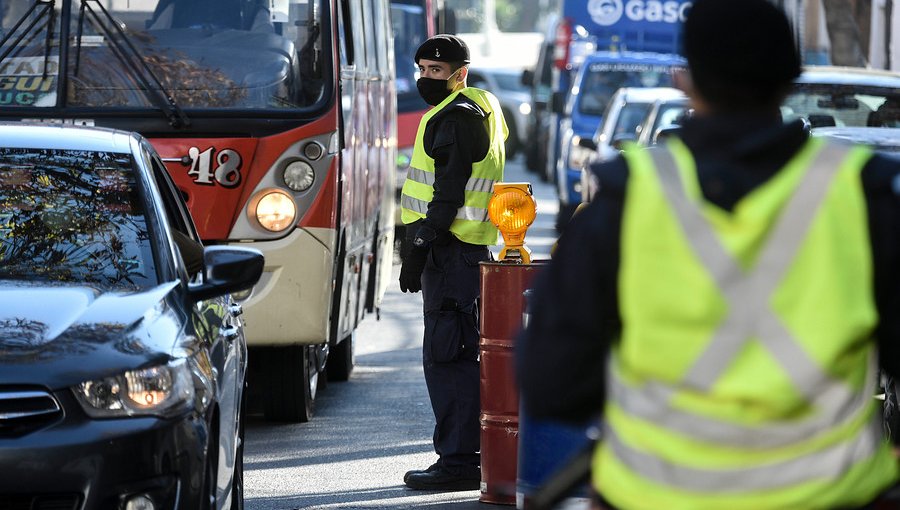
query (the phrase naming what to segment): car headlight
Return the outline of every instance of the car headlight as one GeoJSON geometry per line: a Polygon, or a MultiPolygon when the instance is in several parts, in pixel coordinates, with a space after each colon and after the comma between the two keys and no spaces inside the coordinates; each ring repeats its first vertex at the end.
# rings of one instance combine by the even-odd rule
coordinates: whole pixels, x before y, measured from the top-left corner
{"type": "Polygon", "coordinates": [[[251,206],[248,211],[260,225],[267,230],[274,232],[280,232],[292,226],[296,218],[297,208],[292,198],[284,191],[274,189],[270,189],[262,192],[255,197],[251,202],[251,206]]]}
{"type": "Polygon", "coordinates": [[[190,363],[185,359],[178,359],[162,365],[127,371],[119,375],[83,382],[74,387],[74,394],[86,413],[93,418],[110,418],[136,416],[154,416],[169,417],[183,412],[195,397],[195,390],[190,363]]]}
{"type": "Polygon", "coordinates": [[[519,112],[523,115],[526,116],[530,114],[532,109],[530,104],[528,103],[520,103],[520,104],[518,108],[519,112]]]}
{"type": "Polygon", "coordinates": [[[589,163],[589,161],[595,152],[580,145],[580,137],[576,135],[572,137],[569,149],[568,165],[570,169],[579,170],[589,163]]]}

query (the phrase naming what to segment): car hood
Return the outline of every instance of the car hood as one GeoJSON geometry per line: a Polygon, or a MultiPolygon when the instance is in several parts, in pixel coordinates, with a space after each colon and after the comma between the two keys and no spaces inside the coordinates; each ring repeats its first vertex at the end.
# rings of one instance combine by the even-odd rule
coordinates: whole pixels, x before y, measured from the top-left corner
{"type": "Polygon", "coordinates": [[[102,292],[90,287],[15,285],[0,285],[0,384],[35,385],[56,389],[146,365],[165,362],[170,356],[178,333],[176,317],[165,301],[178,282],[170,282],[144,291],[131,293],[102,292]]]}

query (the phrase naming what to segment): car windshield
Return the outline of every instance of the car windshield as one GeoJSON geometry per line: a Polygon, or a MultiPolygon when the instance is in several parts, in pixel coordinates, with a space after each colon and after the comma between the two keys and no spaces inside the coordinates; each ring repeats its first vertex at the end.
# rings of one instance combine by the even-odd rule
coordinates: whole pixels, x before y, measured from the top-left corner
{"type": "Polygon", "coordinates": [[[796,85],[781,107],[783,118],[787,121],[803,118],[809,121],[811,127],[900,127],[900,88],[867,86],[850,84],[813,84],[801,83],[796,85]]]}
{"type": "Polygon", "coordinates": [[[637,64],[618,64],[594,63],[587,69],[579,87],[578,111],[584,115],[602,116],[612,96],[620,87],[667,87],[672,85],[671,75],[669,66],[652,66],[637,64]]]}
{"type": "Polygon", "coordinates": [[[521,72],[516,73],[510,72],[496,72],[494,75],[498,88],[505,91],[524,92],[528,91],[527,87],[521,82],[521,72]]]}
{"type": "Polygon", "coordinates": [[[0,6],[12,4],[0,21],[0,35],[13,34],[4,46],[0,66],[0,106],[161,108],[161,103],[173,102],[178,109],[285,109],[309,107],[323,96],[323,79],[320,7],[316,0],[274,2],[262,0],[75,0],[51,2],[0,2],[0,6]],[[57,91],[62,72],[67,71],[64,94],[57,91]],[[70,4],[70,25],[65,26],[62,9],[70,4]],[[62,44],[67,44],[68,64],[61,65],[62,44]]]}
{"type": "Polygon", "coordinates": [[[155,271],[145,217],[129,155],[100,152],[38,149],[0,149],[0,279],[8,280],[91,285],[102,289],[135,290],[155,284],[155,271]]]}

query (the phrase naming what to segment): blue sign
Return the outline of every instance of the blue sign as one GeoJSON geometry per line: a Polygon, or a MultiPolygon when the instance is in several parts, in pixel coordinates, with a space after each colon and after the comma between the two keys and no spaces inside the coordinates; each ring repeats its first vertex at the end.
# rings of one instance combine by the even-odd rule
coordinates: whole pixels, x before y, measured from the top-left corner
{"type": "Polygon", "coordinates": [[[680,40],[681,26],[687,15],[692,4],[692,0],[563,0],[563,16],[569,19],[573,25],[579,25],[585,29],[589,35],[596,39],[597,49],[644,51],[667,53],[678,53],[680,49],[680,40]]]}

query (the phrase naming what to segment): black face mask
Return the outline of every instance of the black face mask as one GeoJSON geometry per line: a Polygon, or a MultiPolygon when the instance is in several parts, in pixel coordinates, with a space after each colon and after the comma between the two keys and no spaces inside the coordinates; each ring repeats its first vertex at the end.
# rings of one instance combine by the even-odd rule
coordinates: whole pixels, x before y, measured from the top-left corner
{"type": "Polygon", "coordinates": [[[417,88],[421,96],[427,104],[434,106],[437,105],[449,96],[451,92],[448,88],[448,80],[428,78],[421,77],[416,81],[417,88]]]}

